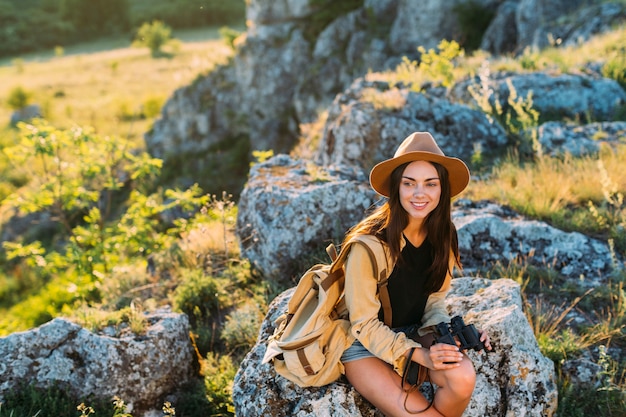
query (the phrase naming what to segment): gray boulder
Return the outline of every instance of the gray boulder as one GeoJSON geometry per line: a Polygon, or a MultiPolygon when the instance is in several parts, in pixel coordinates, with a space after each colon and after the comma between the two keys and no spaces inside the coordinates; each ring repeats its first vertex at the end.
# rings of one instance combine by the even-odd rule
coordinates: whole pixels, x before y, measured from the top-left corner
{"type": "Polygon", "coordinates": [[[329,109],[323,137],[319,145],[315,160],[321,165],[348,164],[361,167],[368,172],[377,163],[392,156],[397,147],[406,136],[415,131],[431,131],[444,153],[469,161],[478,147],[485,152],[504,150],[508,142],[505,132],[501,126],[490,121],[484,113],[462,104],[457,104],[433,94],[416,92],[380,81],[369,81],[365,79],[358,79],[343,93],[337,96],[329,109]]]}
{"type": "Polygon", "coordinates": [[[32,104],[22,108],[14,111],[11,116],[10,121],[10,126],[16,126],[20,122],[29,122],[34,119],[43,117],[42,107],[36,104],[32,104]]]}
{"type": "MultiPolygon", "coordinates": [[[[447,299],[448,309],[452,315],[463,315],[466,322],[488,330],[496,350],[488,354],[469,351],[477,372],[477,381],[473,396],[464,416],[469,417],[500,416],[554,416],[557,406],[557,390],[555,379],[554,364],[540,353],[532,331],[523,313],[519,285],[509,279],[490,280],[466,278],[457,278],[452,281],[452,289],[447,299]]],[[[285,310],[293,288],[276,297],[272,303],[261,328],[257,342],[242,362],[234,381],[233,396],[236,414],[248,417],[283,416],[316,417],[356,417],[361,416],[382,417],[381,413],[359,395],[344,378],[335,383],[319,388],[301,388],[275,373],[271,365],[262,363],[268,337],[273,333],[275,319],[285,310]]]]}
{"type": "Polygon", "coordinates": [[[611,120],[626,102],[626,93],[615,80],[604,78],[597,78],[586,75],[564,74],[554,76],[540,72],[524,74],[492,74],[489,78],[483,77],[482,81],[477,78],[464,81],[457,84],[452,88],[449,94],[450,100],[476,105],[475,101],[467,89],[472,85],[481,85],[482,91],[491,90],[490,100],[492,104],[497,100],[505,112],[510,108],[507,101],[511,93],[509,83],[513,86],[518,98],[526,101],[528,94],[532,94],[533,109],[537,110],[542,118],[556,120],[568,118],[582,120],[592,119],[596,121],[611,120]]]}
{"type": "Polygon", "coordinates": [[[161,406],[163,396],[171,393],[192,378],[195,354],[189,335],[189,324],[186,316],[167,312],[159,312],[146,316],[147,326],[144,334],[138,335],[128,332],[119,335],[109,327],[101,334],[95,334],[68,320],[57,318],[37,328],[23,332],[15,333],[0,339],[0,399],[10,391],[24,384],[31,384],[40,388],[61,387],[79,399],[92,396],[109,399],[117,395],[127,403],[129,410],[141,411],[161,406]]]}
{"type": "Polygon", "coordinates": [[[347,229],[359,220],[375,199],[375,192],[369,187],[365,174],[360,170],[346,166],[321,167],[309,162],[291,159],[288,155],[278,155],[265,162],[252,167],[249,179],[239,201],[237,224],[237,234],[241,243],[242,256],[246,258],[267,277],[289,278],[302,272],[298,267],[298,259],[320,249],[332,242],[339,243],[347,229]]]}
{"type": "Polygon", "coordinates": [[[620,122],[599,122],[583,125],[579,125],[563,122],[548,122],[541,125],[538,130],[538,139],[545,154],[555,157],[567,154],[575,157],[579,157],[598,154],[601,144],[613,145],[617,144],[624,138],[626,138],[626,122],[622,121],[620,122]]]}
{"type": "Polygon", "coordinates": [[[594,287],[607,282],[609,276],[620,266],[616,264],[608,244],[588,237],[578,232],[565,232],[550,226],[543,222],[526,219],[510,210],[497,205],[485,202],[473,203],[464,200],[453,213],[453,219],[458,231],[460,252],[464,268],[469,272],[484,267],[491,267],[498,263],[506,265],[515,260],[523,260],[531,265],[554,270],[562,276],[574,281],[583,286],[594,287]]]}

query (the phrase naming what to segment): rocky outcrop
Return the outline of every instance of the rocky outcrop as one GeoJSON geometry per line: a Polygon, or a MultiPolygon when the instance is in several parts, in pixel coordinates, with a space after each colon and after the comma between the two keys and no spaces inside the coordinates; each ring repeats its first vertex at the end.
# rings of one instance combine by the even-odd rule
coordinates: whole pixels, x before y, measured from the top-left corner
{"type": "Polygon", "coordinates": [[[116,395],[123,399],[128,405],[128,409],[138,411],[161,407],[162,397],[173,392],[192,377],[195,355],[189,336],[189,324],[186,316],[167,312],[157,312],[146,316],[147,326],[144,333],[140,335],[127,331],[119,335],[119,329],[105,328],[101,333],[95,334],[68,320],[57,318],[37,328],[25,332],[15,333],[0,339],[0,399],[13,389],[30,384],[40,388],[61,387],[79,399],[93,397],[109,399],[116,395]]]}
{"type": "MultiPolygon", "coordinates": [[[[488,120],[484,114],[464,105],[454,104],[440,94],[417,93],[379,81],[370,81],[359,79],[342,95],[337,96],[330,109],[315,162],[304,162],[281,155],[253,168],[240,198],[237,233],[242,243],[242,255],[247,258],[266,276],[290,278],[299,274],[297,260],[331,242],[340,243],[346,231],[366,214],[366,210],[379,199],[369,188],[367,174],[373,165],[393,154],[400,141],[413,131],[431,131],[446,154],[469,160],[477,147],[494,153],[507,147],[507,136],[499,125],[488,120]],[[374,103],[387,102],[384,109],[374,103]]],[[[566,233],[541,222],[525,219],[501,207],[463,203],[454,207],[464,265],[472,270],[477,270],[487,264],[499,263],[506,265],[517,259],[524,259],[540,267],[550,266],[563,276],[569,278],[587,277],[586,284],[594,286],[614,268],[608,245],[577,233],[566,233]]],[[[545,155],[561,155],[573,146],[598,146],[599,140],[578,140],[581,135],[603,135],[606,143],[617,142],[623,133],[624,122],[603,122],[580,126],[551,122],[539,127],[539,139],[545,155]],[[559,126],[559,136],[570,139],[556,140],[555,126],[559,126]]],[[[565,110],[567,97],[575,95],[575,89],[563,90],[564,98],[550,91],[553,106],[560,102],[565,110]]],[[[607,109],[606,104],[589,92],[587,106],[607,109]]],[[[516,77],[517,85],[530,87],[531,83],[521,75],[516,77]]],[[[610,86],[612,103],[617,103],[620,94],[610,86]]],[[[535,75],[529,74],[529,80],[536,79],[535,75]]]]}
{"type": "MultiPolygon", "coordinates": [[[[369,72],[395,68],[404,56],[418,60],[417,46],[435,47],[442,38],[462,41],[463,35],[453,9],[463,1],[364,0],[361,7],[354,1],[355,8],[345,10],[345,2],[332,2],[322,8],[303,0],[278,1],[252,0],[247,3],[247,31],[237,42],[237,50],[231,62],[205,77],[200,77],[193,85],[178,90],[163,108],[162,116],[145,136],[148,152],[167,161],[184,157],[186,165],[197,171],[214,162],[215,154],[229,155],[241,152],[242,142],[248,142],[250,150],[272,150],[276,153],[288,153],[299,139],[301,124],[316,120],[320,111],[327,107],[338,93],[350,86],[355,79],[369,72]],[[241,145],[233,150],[233,143],[241,145]]],[[[597,0],[592,1],[510,0],[481,0],[472,2],[476,8],[496,12],[484,40],[483,48],[494,53],[521,51],[528,46],[544,47],[551,37],[565,44],[579,42],[626,19],[626,6],[597,0]]],[[[563,116],[579,114],[581,100],[592,100],[583,90],[581,96],[571,95],[573,106],[570,112],[565,106],[563,116]]],[[[547,107],[554,98],[551,93],[543,95],[547,107]]],[[[550,86],[567,89],[568,80],[563,86],[550,86]]],[[[594,107],[602,115],[604,109],[594,107]]],[[[543,99],[536,94],[538,104],[543,99]]],[[[539,88],[533,83],[529,88],[539,88]]]]}
{"type": "MultiPolygon", "coordinates": [[[[509,279],[491,280],[465,278],[457,278],[452,281],[452,288],[447,300],[448,311],[453,315],[462,315],[467,323],[474,323],[477,327],[488,329],[496,350],[488,354],[469,352],[477,371],[477,384],[473,395],[464,417],[501,416],[554,416],[557,406],[557,392],[553,362],[541,355],[532,331],[523,313],[519,285],[509,279]]],[[[233,394],[236,414],[248,417],[285,416],[316,417],[321,416],[338,417],[383,416],[357,393],[345,379],[321,388],[301,388],[275,373],[271,365],[261,363],[266,347],[267,338],[272,334],[274,321],[286,308],[292,289],[285,292],[274,300],[262,325],[257,342],[242,363],[234,381],[233,394]]]]}

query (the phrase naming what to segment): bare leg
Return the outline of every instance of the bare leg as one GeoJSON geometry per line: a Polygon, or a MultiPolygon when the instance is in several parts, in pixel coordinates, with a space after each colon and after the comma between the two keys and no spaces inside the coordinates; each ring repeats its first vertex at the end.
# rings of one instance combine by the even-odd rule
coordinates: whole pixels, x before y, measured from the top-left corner
{"type": "MultiPolygon", "coordinates": [[[[413,416],[405,410],[404,403],[406,395],[401,386],[401,378],[387,363],[377,358],[370,357],[345,363],[346,377],[358,392],[388,417],[413,416]]],[[[406,403],[407,409],[416,411],[425,409],[429,403],[419,391],[415,390],[410,393],[406,403]]],[[[426,417],[445,417],[432,406],[430,409],[418,415],[426,417]]]]}
{"type": "MultiPolygon", "coordinates": [[[[401,417],[416,416],[405,409],[405,398],[407,410],[416,411],[425,409],[430,402],[417,390],[412,391],[407,400],[406,393],[402,388],[400,376],[385,362],[377,358],[370,357],[345,363],[346,377],[358,392],[388,417],[401,417]]],[[[471,362],[466,356],[461,363],[461,367],[443,371],[431,371],[431,380],[438,386],[433,407],[422,413],[418,416],[431,417],[460,417],[467,406],[474,388],[475,378],[475,372],[471,362]]]]}
{"type": "Polygon", "coordinates": [[[476,374],[471,360],[465,355],[463,359],[460,363],[460,367],[447,370],[430,371],[430,375],[431,381],[437,385],[437,389],[434,402],[434,407],[442,414],[447,417],[460,417],[463,413],[469,403],[475,386],[476,374]]]}

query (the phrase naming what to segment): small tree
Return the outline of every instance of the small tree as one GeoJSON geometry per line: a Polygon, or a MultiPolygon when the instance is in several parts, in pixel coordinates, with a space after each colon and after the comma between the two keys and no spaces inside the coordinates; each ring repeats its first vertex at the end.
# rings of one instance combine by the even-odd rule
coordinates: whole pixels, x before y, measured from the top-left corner
{"type": "Polygon", "coordinates": [[[26,108],[29,104],[32,97],[32,93],[26,90],[20,86],[15,86],[9,93],[7,101],[8,106],[13,110],[17,111],[26,108]]]}
{"type": "Polygon", "coordinates": [[[162,47],[172,40],[171,33],[171,28],[159,20],[156,20],[151,23],[144,23],[137,32],[136,38],[133,44],[136,46],[149,48],[153,57],[158,56],[162,54],[162,47]]]}

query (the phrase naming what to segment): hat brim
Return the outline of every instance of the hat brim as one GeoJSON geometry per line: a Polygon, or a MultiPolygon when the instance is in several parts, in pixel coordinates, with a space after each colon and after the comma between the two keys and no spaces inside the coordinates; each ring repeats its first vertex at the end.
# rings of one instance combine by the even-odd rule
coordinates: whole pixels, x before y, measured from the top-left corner
{"type": "Polygon", "coordinates": [[[381,162],[374,166],[370,173],[370,184],[374,190],[385,197],[389,197],[390,193],[389,189],[391,173],[399,166],[405,163],[417,161],[425,161],[438,163],[447,169],[449,178],[451,195],[453,197],[462,192],[468,185],[470,178],[470,173],[466,164],[461,159],[436,154],[429,152],[415,151],[403,154],[397,157],[381,162]]]}

